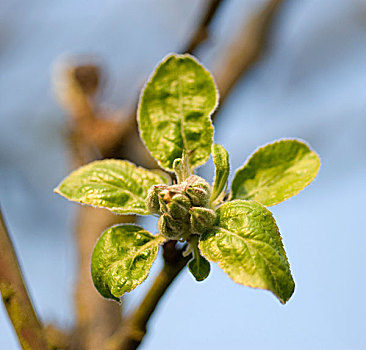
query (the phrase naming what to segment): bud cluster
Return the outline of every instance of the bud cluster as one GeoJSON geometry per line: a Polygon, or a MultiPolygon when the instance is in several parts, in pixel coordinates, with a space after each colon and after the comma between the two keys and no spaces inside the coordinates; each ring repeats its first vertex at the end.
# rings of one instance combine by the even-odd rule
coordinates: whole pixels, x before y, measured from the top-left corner
{"type": "Polygon", "coordinates": [[[216,218],[216,212],[208,207],[211,191],[211,187],[205,180],[198,176],[192,175],[179,184],[169,186],[167,185],[156,185],[150,188],[146,201],[147,208],[151,213],[160,215],[158,225],[160,233],[167,238],[172,239],[185,239],[192,234],[200,234],[208,230],[214,225],[216,218]]]}

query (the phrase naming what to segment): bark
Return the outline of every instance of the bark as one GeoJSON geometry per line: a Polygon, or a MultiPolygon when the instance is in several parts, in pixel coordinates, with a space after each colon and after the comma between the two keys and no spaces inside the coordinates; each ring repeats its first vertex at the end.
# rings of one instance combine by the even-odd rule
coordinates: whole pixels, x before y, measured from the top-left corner
{"type": "Polygon", "coordinates": [[[29,296],[15,252],[4,220],[0,209],[0,290],[3,302],[13,326],[22,349],[41,350],[48,349],[45,335],[41,324],[38,319],[29,296]]]}

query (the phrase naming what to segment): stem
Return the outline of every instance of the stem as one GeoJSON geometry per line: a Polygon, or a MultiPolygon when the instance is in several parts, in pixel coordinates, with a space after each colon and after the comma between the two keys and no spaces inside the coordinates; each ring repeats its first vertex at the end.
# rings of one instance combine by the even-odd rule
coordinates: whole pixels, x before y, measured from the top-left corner
{"type": "Polygon", "coordinates": [[[0,249],[1,253],[0,258],[0,290],[3,301],[10,319],[15,330],[22,349],[30,349],[39,350],[48,349],[48,347],[42,326],[36,315],[29,296],[23,279],[21,270],[7,229],[0,209],[0,249]]]}
{"type": "Polygon", "coordinates": [[[186,180],[191,174],[189,167],[189,158],[187,153],[184,149],[182,153],[182,158],[178,158],[174,161],[173,166],[177,179],[179,184],[186,180]]]}
{"type": "Polygon", "coordinates": [[[192,235],[189,239],[189,243],[191,248],[193,252],[194,259],[196,259],[199,263],[200,253],[198,246],[198,236],[196,235],[192,235]]]}
{"type": "Polygon", "coordinates": [[[183,269],[191,258],[191,254],[187,257],[182,257],[182,250],[177,250],[175,247],[176,241],[170,241],[164,244],[164,264],[160,272],[156,277],[154,282],[148,291],[140,305],[128,316],[127,316],[119,330],[110,338],[105,347],[108,350],[134,350],[140,345],[147,331],[147,325],[150,318],[164,294],[174,280],[183,269]]]}
{"type": "Polygon", "coordinates": [[[187,179],[191,174],[189,166],[189,157],[186,151],[184,150],[183,149],[182,158],[182,173],[183,181],[187,179]]]}

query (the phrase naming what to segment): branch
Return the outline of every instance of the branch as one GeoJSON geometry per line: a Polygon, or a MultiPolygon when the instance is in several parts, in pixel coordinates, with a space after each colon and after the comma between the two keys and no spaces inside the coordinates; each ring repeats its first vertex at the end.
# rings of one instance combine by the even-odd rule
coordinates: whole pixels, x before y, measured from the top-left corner
{"type": "Polygon", "coordinates": [[[163,267],[155,279],[140,305],[128,316],[126,318],[118,330],[107,342],[105,349],[108,350],[132,350],[137,349],[146,334],[148,321],[155,310],[160,300],[174,280],[183,269],[191,258],[191,256],[185,257],[182,256],[182,249],[177,249],[175,246],[177,241],[170,241],[165,243],[164,248],[164,263],[163,267]]]}
{"type": "Polygon", "coordinates": [[[220,95],[220,103],[222,104],[239,79],[256,63],[266,49],[267,40],[270,33],[275,15],[280,6],[284,0],[268,0],[267,4],[251,18],[248,23],[245,23],[235,38],[231,42],[225,50],[225,52],[213,71],[220,95]]]}
{"type": "Polygon", "coordinates": [[[207,39],[208,35],[208,28],[211,22],[215,15],[218,8],[222,2],[222,0],[209,0],[205,13],[190,40],[186,48],[183,52],[192,54],[200,44],[201,44],[207,39]]]}
{"type": "Polygon", "coordinates": [[[23,349],[46,350],[48,347],[42,326],[36,315],[27,291],[13,246],[0,209],[0,290],[3,301],[10,319],[16,332],[20,344],[23,349]]]}
{"type": "Polygon", "coordinates": [[[55,72],[53,84],[55,92],[61,105],[67,112],[69,125],[70,139],[72,143],[73,152],[77,157],[77,163],[84,164],[101,157],[113,157],[114,153],[118,152],[121,141],[134,125],[134,120],[131,114],[127,119],[123,117],[122,113],[118,111],[106,113],[99,108],[97,97],[100,87],[100,83],[102,72],[101,68],[90,62],[75,62],[71,60],[59,63],[55,72]]]}
{"type": "Polygon", "coordinates": [[[57,326],[51,324],[47,324],[44,328],[44,333],[50,348],[55,350],[59,349],[63,349],[64,350],[69,349],[70,343],[70,335],[57,327],[57,326]]]}
{"type": "MultiPolygon", "coordinates": [[[[121,141],[116,139],[122,135],[123,123],[114,118],[106,119],[101,118],[95,96],[99,88],[100,72],[96,66],[90,64],[74,66],[72,62],[64,64],[60,68],[54,84],[57,96],[68,114],[71,163],[71,168],[76,168],[111,152],[121,141]]],[[[106,338],[110,337],[117,328],[121,320],[121,309],[119,305],[100,297],[93,285],[90,276],[90,261],[93,248],[100,234],[107,228],[115,224],[134,219],[130,216],[116,216],[106,210],[99,210],[87,206],[79,208],[76,223],[75,234],[78,251],[78,277],[75,289],[76,324],[70,342],[70,349],[82,350],[87,349],[99,349],[106,338]]]]}

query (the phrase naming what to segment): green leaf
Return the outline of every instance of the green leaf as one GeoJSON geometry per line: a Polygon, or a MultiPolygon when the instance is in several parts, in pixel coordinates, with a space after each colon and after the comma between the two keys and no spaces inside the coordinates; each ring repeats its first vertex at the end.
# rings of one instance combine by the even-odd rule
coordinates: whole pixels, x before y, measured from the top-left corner
{"type": "Polygon", "coordinates": [[[195,257],[190,260],[188,264],[188,267],[190,271],[197,281],[202,281],[207,278],[210,272],[210,264],[203,256],[199,255],[199,258],[195,257]]]}
{"type": "Polygon", "coordinates": [[[271,206],[279,203],[297,194],[309,184],[316,176],[320,167],[320,160],[317,154],[309,148],[306,144],[295,139],[279,140],[258,149],[249,159],[242,168],[237,171],[234,177],[231,188],[231,199],[252,199],[261,203],[266,206],[271,206]]]}
{"type": "Polygon", "coordinates": [[[122,214],[133,213],[142,215],[146,215],[150,214],[146,208],[145,201],[149,188],[154,185],[158,184],[167,183],[167,178],[158,174],[136,166],[128,161],[116,160],[104,160],[93,162],[76,170],[63,180],[61,184],[54,191],[60,194],[70,200],[84,204],[105,208],[118,214],[122,214]]]}
{"type": "Polygon", "coordinates": [[[219,197],[221,193],[225,190],[230,170],[229,158],[228,153],[223,146],[215,143],[212,147],[212,153],[213,159],[215,166],[215,175],[213,188],[210,201],[212,202],[219,197]]]}
{"type": "Polygon", "coordinates": [[[270,211],[259,203],[252,201],[235,200],[224,204],[217,211],[219,218],[218,226],[203,235],[199,244],[201,252],[207,259],[217,263],[235,282],[251,287],[270,290],[277,296],[282,303],[286,303],[293,293],[294,289],[294,282],[291,275],[290,269],[279,231],[270,211]]]}
{"type": "Polygon", "coordinates": [[[125,293],[131,291],[147,278],[150,269],[153,262],[157,257],[159,246],[165,239],[160,236],[154,236],[140,227],[135,225],[117,225],[106,230],[99,239],[93,251],[91,263],[91,273],[94,284],[97,289],[102,296],[116,300],[125,293]]]}
{"type": "Polygon", "coordinates": [[[210,74],[193,56],[172,54],[167,57],[159,64],[147,83],[140,98],[138,110],[138,122],[141,137],[147,148],[157,160],[160,166],[173,172],[173,163],[176,158],[182,158],[184,149],[188,155],[190,167],[194,168],[206,162],[209,158],[213,136],[213,128],[210,117],[218,102],[218,95],[216,87],[210,74]]]}

